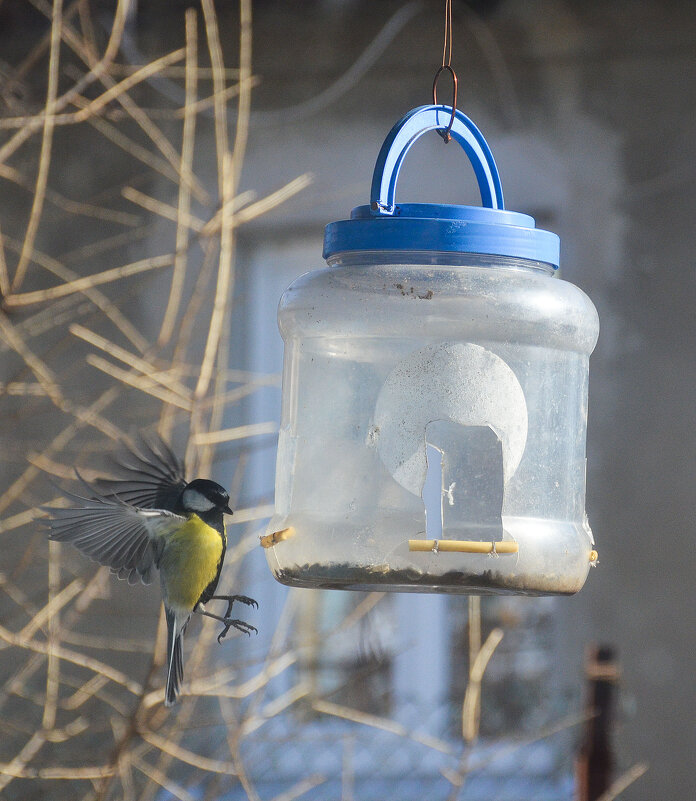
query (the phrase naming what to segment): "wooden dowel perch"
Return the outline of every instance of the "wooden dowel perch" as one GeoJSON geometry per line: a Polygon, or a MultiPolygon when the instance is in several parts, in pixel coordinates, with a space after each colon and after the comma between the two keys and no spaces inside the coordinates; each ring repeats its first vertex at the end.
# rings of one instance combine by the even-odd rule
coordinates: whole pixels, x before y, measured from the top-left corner
{"type": "Polygon", "coordinates": [[[422,539],[409,539],[409,551],[417,551],[448,552],[509,554],[518,552],[519,548],[517,542],[507,541],[500,541],[496,542],[484,541],[446,540],[422,539]]]}
{"type": "Polygon", "coordinates": [[[268,548],[272,547],[278,543],[288,539],[296,534],[295,528],[291,526],[264,536],[260,538],[260,543],[263,548],[268,548]]]}

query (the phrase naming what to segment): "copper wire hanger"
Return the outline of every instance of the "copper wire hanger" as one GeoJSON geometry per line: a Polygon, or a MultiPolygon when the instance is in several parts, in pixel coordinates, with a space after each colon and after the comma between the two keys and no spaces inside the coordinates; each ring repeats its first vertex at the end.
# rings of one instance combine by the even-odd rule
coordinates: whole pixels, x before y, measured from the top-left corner
{"type": "Polygon", "coordinates": [[[442,58],[442,63],[436,72],[434,77],[432,90],[433,100],[433,105],[438,105],[437,100],[437,85],[440,75],[445,71],[451,75],[453,83],[453,91],[451,107],[451,116],[448,124],[446,128],[437,130],[437,132],[443,139],[446,144],[451,140],[451,131],[455,118],[457,103],[457,98],[458,80],[455,72],[451,65],[452,53],[452,0],[446,0],[445,7],[445,19],[443,53],[442,58]]]}

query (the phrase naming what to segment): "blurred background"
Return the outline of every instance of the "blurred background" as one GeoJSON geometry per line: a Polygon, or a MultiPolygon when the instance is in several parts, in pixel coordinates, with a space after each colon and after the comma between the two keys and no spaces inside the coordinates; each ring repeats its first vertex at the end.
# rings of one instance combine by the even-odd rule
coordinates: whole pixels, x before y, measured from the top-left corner
{"type": "MultiPolygon", "coordinates": [[[[696,152],[696,18],[687,0],[454,0],[452,63],[459,77],[458,106],[481,127],[498,161],[508,208],[528,214],[561,237],[561,277],[582,287],[598,308],[602,328],[590,371],[587,508],[600,557],[583,590],[573,598],[455,598],[288,590],[273,581],[258,543],[272,506],[282,347],[275,320],[278,298],[295,276],[321,266],[323,226],[367,201],[374,160],[389,129],[408,109],[431,102],[431,80],[442,58],[445,0],[327,0],[305,3],[155,0],[0,0],[0,431],[0,798],[408,799],[555,799],[574,798],[574,761],[587,730],[585,660],[592,643],[611,645],[621,665],[611,747],[624,799],[689,798],[696,783],[693,578],[696,565],[690,509],[696,499],[696,274],[693,267],[696,152]],[[216,630],[193,621],[187,641],[187,697],[173,711],[162,710],[162,632],[157,587],[126,587],[72,551],[47,546],[38,507],[57,498],[54,482],[68,487],[75,464],[90,478],[103,470],[116,441],[139,430],[164,434],[186,458],[192,474],[209,475],[231,489],[236,512],[223,584],[259,599],[258,637],[215,644],[216,630]],[[492,651],[480,687],[469,679],[472,662],[487,642],[492,651]]],[[[472,172],[460,150],[435,136],[422,138],[409,153],[398,188],[402,201],[479,204],[472,172]]]]}

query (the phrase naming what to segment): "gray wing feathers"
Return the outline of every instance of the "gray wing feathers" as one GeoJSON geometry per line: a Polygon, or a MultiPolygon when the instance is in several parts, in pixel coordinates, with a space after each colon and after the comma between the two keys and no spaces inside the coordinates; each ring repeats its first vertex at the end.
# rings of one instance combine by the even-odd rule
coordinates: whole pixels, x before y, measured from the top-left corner
{"type": "Polygon", "coordinates": [[[180,495],[187,483],[183,465],[163,439],[148,440],[142,437],[138,448],[125,447],[119,457],[112,460],[118,474],[114,477],[96,480],[95,485],[101,496],[116,497],[137,508],[160,509],[178,511],[180,495]]]}
{"type": "Polygon", "coordinates": [[[120,577],[134,584],[139,578],[145,583],[151,582],[153,568],[157,567],[164,543],[163,535],[184,519],[164,510],[139,510],[117,499],[95,498],[85,498],[69,493],[65,493],[69,499],[80,505],[66,508],[49,508],[51,518],[48,522],[51,540],[71,543],[83,553],[101,564],[108,566],[120,577]]]}

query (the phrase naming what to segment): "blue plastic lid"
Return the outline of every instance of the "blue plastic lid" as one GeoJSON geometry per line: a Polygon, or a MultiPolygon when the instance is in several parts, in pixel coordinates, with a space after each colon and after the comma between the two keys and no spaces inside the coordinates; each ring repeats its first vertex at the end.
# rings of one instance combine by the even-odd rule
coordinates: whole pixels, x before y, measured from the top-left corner
{"type": "Polygon", "coordinates": [[[395,192],[399,171],[407,151],[420,136],[431,130],[444,131],[452,117],[452,108],[438,105],[421,107],[411,111],[392,128],[381,149],[374,170],[370,204],[353,209],[350,219],[331,223],[325,228],[324,259],[343,252],[368,251],[394,251],[449,252],[505,256],[547,263],[555,268],[559,265],[560,242],[558,236],[550,232],[536,228],[534,219],[529,215],[505,210],[499,174],[490,149],[477,127],[461,111],[455,110],[451,135],[462,147],[472,163],[481,194],[483,206],[479,207],[439,204],[395,204],[395,192]]]}

